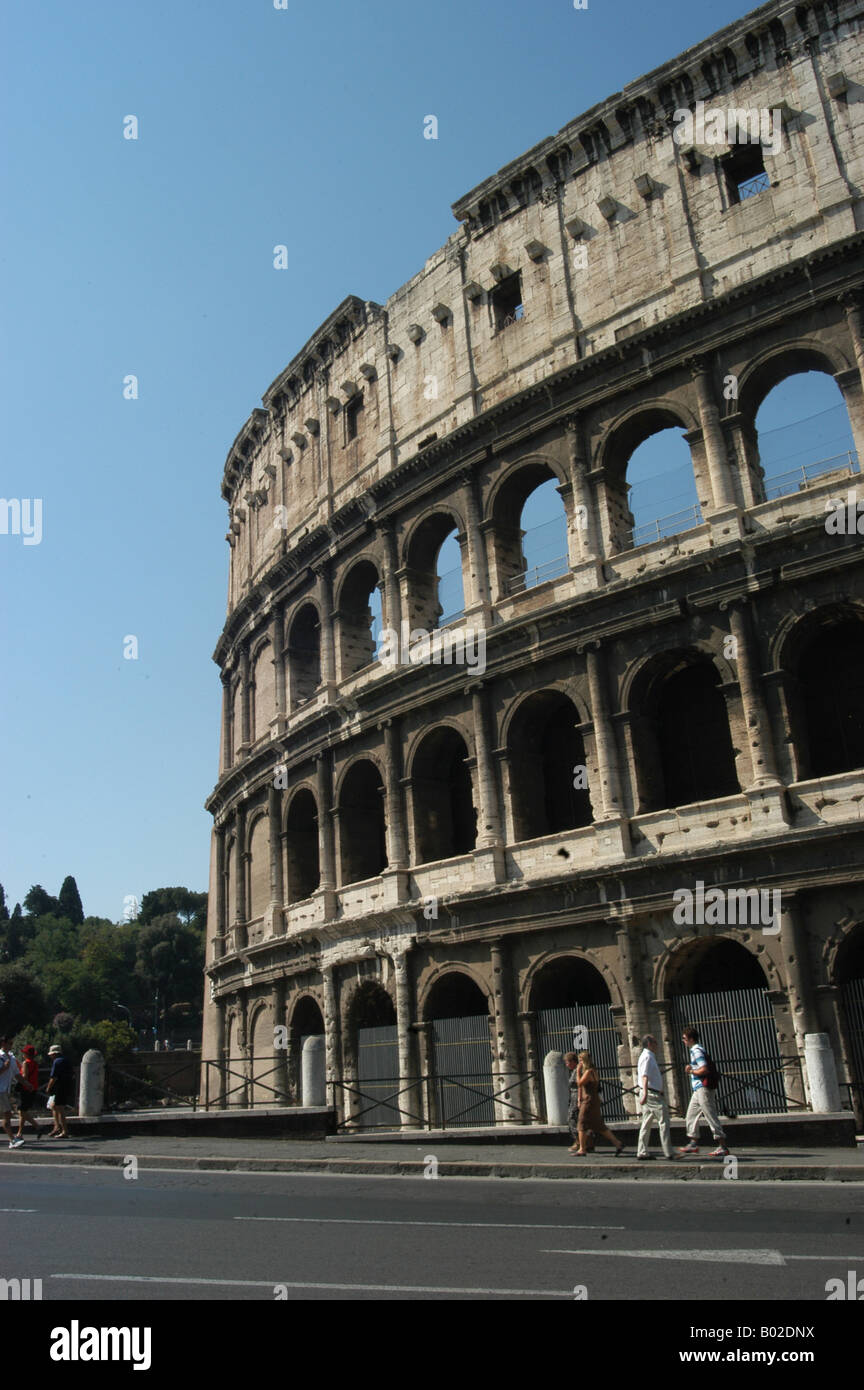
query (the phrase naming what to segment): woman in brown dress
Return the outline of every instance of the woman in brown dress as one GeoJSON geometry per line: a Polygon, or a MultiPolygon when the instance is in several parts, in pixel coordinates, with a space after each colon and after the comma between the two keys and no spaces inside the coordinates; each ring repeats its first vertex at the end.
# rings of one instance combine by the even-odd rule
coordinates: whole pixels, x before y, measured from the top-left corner
{"type": "Polygon", "coordinates": [[[588,1151],[586,1144],[589,1132],[606,1139],[613,1145],[618,1154],[625,1148],[605,1126],[599,1096],[599,1081],[594,1063],[589,1052],[585,1050],[578,1053],[575,1078],[579,1089],[579,1106],[577,1119],[578,1147],[571,1150],[575,1156],[585,1156],[588,1151]]]}

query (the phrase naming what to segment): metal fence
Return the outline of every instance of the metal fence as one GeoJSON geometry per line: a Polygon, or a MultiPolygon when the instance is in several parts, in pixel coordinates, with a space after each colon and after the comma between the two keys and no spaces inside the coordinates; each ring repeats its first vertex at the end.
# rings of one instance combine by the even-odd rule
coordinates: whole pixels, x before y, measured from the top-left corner
{"type": "Polygon", "coordinates": [[[720,1073],[717,1095],[718,1108],[725,1115],[768,1113],[786,1113],[791,1102],[787,1095],[787,1080],[797,1067],[797,1078],[800,1085],[800,1060],[796,1057],[781,1058],[772,1007],[766,989],[753,988],[676,996],[672,999],[671,1019],[678,1057],[679,1075],[683,1095],[688,1098],[691,1091],[690,1077],[683,1070],[689,1058],[679,1035],[687,1024],[697,1027],[702,1041],[720,1073]]]}
{"type": "Polygon", "coordinates": [[[398,1107],[394,1108],[391,1102],[394,1089],[398,1092],[399,1060],[396,1024],[358,1028],[357,1057],[357,1090],[364,1098],[374,1100],[378,1096],[381,1103],[363,1107],[362,1120],[363,1127],[375,1127],[384,1124],[400,1123],[398,1107]]]}
{"type": "Polygon", "coordinates": [[[488,1013],[474,1016],[434,1020],[432,1024],[433,1062],[433,1077],[435,1082],[438,1117],[442,1127],[449,1128],[461,1126],[494,1124],[493,1084],[488,1013]]]}
{"type": "Polygon", "coordinates": [[[842,454],[805,464],[783,473],[765,476],[765,496],[767,501],[802,490],[826,473],[841,470],[850,476],[855,474],[858,470],[857,456],[850,450],[842,454]]]}
{"type": "Polygon", "coordinates": [[[848,1091],[850,1108],[854,1110],[860,1122],[864,1122],[864,977],[845,983],[841,988],[841,996],[851,1071],[850,1081],[846,1085],[848,1091]]]}
{"type": "Polygon", "coordinates": [[[617,1050],[621,1040],[609,1004],[577,1005],[538,1011],[536,1021],[537,1055],[541,1065],[549,1051],[565,1052],[582,1050],[574,1042],[574,1030],[581,1027],[587,1028],[587,1039],[582,1045],[590,1051],[597,1066],[598,1077],[602,1086],[601,1099],[604,1118],[608,1121],[620,1121],[627,1118],[623,1097],[625,1089],[630,1089],[626,1074],[619,1069],[617,1050]]]}

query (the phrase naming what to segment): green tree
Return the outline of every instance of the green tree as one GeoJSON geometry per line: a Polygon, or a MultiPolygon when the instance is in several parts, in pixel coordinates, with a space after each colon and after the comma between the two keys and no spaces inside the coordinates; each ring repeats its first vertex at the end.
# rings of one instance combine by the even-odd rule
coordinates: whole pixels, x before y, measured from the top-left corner
{"type": "Polygon", "coordinates": [[[91,1026],[91,1031],[95,1040],[93,1044],[103,1055],[106,1061],[115,1062],[129,1055],[137,1043],[137,1035],[126,1021],[104,1019],[91,1026]]]}
{"type": "Polygon", "coordinates": [[[202,992],[204,961],[204,945],[203,934],[192,926],[179,924],[174,914],[159,916],[139,931],[137,948],[136,973],[147,995],[151,997],[158,991],[163,1010],[174,1004],[197,1002],[202,992]]]}
{"type": "Polygon", "coordinates": [[[9,911],[6,902],[6,898],[5,891],[2,884],[0,884],[0,922],[9,921],[9,911]]]}
{"type": "Polygon", "coordinates": [[[47,893],[41,885],[37,884],[31,887],[24,899],[24,908],[29,915],[37,917],[54,914],[59,914],[59,901],[47,893]]]}
{"type": "Polygon", "coordinates": [[[43,1026],[48,1018],[49,1012],[40,982],[21,964],[14,963],[0,965],[0,1030],[14,1036],[26,1023],[37,1027],[43,1026]]]}
{"type": "Polygon", "coordinates": [[[75,879],[70,875],[65,878],[61,887],[58,899],[59,911],[62,916],[76,925],[82,924],[84,920],[83,907],[75,879]]]}
{"type": "Polygon", "coordinates": [[[170,914],[176,914],[179,919],[186,923],[192,923],[203,931],[206,925],[207,894],[194,892],[184,887],[169,887],[158,889],[145,893],[140,908],[138,920],[142,925],[149,924],[157,918],[170,914]]]}

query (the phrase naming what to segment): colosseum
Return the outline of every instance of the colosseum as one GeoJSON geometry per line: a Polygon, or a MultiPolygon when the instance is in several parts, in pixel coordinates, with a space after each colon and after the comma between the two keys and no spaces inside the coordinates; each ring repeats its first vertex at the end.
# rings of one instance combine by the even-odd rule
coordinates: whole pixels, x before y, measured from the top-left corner
{"type": "Polygon", "coordinates": [[[544,1124],[543,1059],[587,1028],[611,1120],[630,1116],[637,1041],[648,1030],[658,1036],[673,1112],[685,1099],[681,1023],[697,1022],[721,1066],[725,1113],[755,1115],[861,1108],[864,1091],[864,575],[856,475],[864,441],[863,13],[859,3],[774,0],[592,108],[456,201],[454,234],[384,306],[349,295],[269,387],[233,442],[223,473],[231,559],[227,619],[214,654],[223,685],[220,773],[207,805],[213,817],[202,1094],[215,1106],[329,1105],[343,1128],[544,1124]]]}

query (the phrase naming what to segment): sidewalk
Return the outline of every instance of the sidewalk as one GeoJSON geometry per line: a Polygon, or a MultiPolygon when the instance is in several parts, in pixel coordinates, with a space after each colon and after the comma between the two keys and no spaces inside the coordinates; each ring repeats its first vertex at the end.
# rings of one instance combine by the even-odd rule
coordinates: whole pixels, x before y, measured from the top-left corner
{"type": "MultiPolygon", "coordinates": [[[[50,1164],[121,1167],[129,1155],[137,1157],[140,1169],[225,1170],[244,1172],[373,1175],[432,1176],[431,1161],[437,1160],[437,1177],[589,1179],[715,1181],[724,1179],[724,1161],[707,1159],[713,1144],[706,1144],[698,1156],[666,1162],[659,1153],[654,1162],[636,1162],[633,1146],[619,1160],[608,1147],[583,1160],[568,1155],[566,1140],[558,1148],[516,1143],[495,1145],[494,1156],[480,1145],[450,1142],[437,1146],[433,1134],[417,1143],[392,1142],[364,1143],[361,1150],[325,1140],[242,1139],[205,1137],[177,1138],[155,1135],[141,1135],[124,1139],[72,1139],[65,1141],[32,1140],[13,1152],[0,1145],[0,1161],[4,1164],[50,1164]]],[[[864,1147],[832,1148],[765,1147],[742,1149],[736,1154],[737,1170],[725,1165],[725,1173],[740,1180],[864,1182],[864,1147]]]]}

